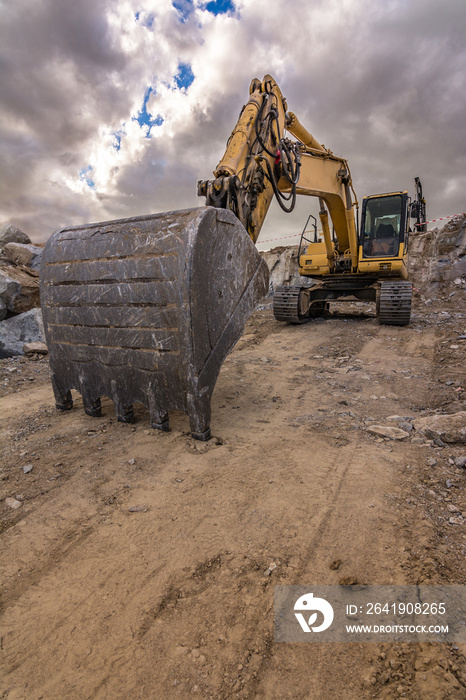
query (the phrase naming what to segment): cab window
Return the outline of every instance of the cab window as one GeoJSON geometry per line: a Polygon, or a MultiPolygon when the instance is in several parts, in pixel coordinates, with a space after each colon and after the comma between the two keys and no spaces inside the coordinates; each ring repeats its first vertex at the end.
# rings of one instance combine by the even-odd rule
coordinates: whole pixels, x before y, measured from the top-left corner
{"type": "Polygon", "coordinates": [[[403,198],[399,195],[371,198],[366,201],[362,235],[363,255],[367,257],[392,257],[398,255],[399,249],[403,207],[403,198]]]}

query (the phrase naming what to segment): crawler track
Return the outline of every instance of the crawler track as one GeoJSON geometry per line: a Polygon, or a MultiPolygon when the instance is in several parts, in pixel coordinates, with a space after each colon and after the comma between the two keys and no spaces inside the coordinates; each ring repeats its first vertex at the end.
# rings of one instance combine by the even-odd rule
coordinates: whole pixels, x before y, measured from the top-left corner
{"type": "Polygon", "coordinates": [[[275,291],[273,299],[273,312],[276,320],[283,321],[290,323],[299,324],[304,323],[310,319],[299,314],[299,298],[301,288],[296,286],[279,286],[275,291]]]}
{"type": "Polygon", "coordinates": [[[385,281],[381,283],[380,297],[378,307],[379,323],[386,325],[408,325],[410,320],[411,310],[412,288],[411,282],[405,281],[385,281]]]}

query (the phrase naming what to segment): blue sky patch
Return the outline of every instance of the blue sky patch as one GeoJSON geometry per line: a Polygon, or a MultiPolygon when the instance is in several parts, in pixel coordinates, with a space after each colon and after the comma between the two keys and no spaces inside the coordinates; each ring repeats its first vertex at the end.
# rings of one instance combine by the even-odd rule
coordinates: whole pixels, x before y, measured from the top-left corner
{"type": "Polygon", "coordinates": [[[134,16],[136,21],[141,23],[141,24],[149,29],[152,29],[154,22],[155,18],[155,14],[152,13],[146,14],[141,13],[141,11],[137,11],[134,16]]]}
{"type": "Polygon", "coordinates": [[[186,63],[180,63],[178,66],[177,72],[174,79],[177,87],[181,89],[183,88],[187,88],[191,85],[194,80],[194,75],[192,70],[190,64],[186,63]]]}
{"type": "Polygon", "coordinates": [[[234,13],[236,9],[234,3],[230,0],[211,0],[205,4],[205,9],[215,15],[223,14],[230,12],[234,13]]]}
{"type": "MultiPolygon", "coordinates": [[[[231,12],[235,14],[236,10],[233,0],[210,0],[207,2],[202,2],[199,6],[202,10],[206,10],[215,15],[223,14],[231,12]]],[[[177,10],[180,19],[184,24],[187,20],[194,9],[194,5],[193,0],[172,0],[172,6],[177,10]]]]}
{"type": "Polygon", "coordinates": [[[95,183],[91,176],[93,169],[91,165],[81,169],[79,172],[79,177],[81,181],[85,182],[90,189],[96,189],[95,183]]]}
{"type": "Polygon", "coordinates": [[[122,129],[119,130],[119,131],[111,133],[114,138],[113,146],[115,150],[119,151],[121,147],[121,140],[124,135],[126,135],[126,132],[122,129]]]}
{"type": "Polygon", "coordinates": [[[179,15],[182,22],[186,22],[194,8],[193,5],[193,0],[173,0],[172,5],[177,11],[179,15]]]}
{"type": "Polygon", "coordinates": [[[153,91],[153,87],[149,87],[146,91],[144,97],[143,106],[138,114],[137,118],[132,118],[141,126],[148,126],[146,138],[151,138],[151,130],[153,126],[160,126],[164,121],[163,117],[159,113],[155,118],[150,115],[147,111],[147,106],[149,98],[153,91]]]}

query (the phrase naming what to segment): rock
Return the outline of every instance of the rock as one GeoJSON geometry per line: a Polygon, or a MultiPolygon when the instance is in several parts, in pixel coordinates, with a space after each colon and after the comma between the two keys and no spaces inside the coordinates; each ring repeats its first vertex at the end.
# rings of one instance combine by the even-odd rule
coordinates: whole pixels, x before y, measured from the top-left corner
{"type": "Polygon", "coordinates": [[[437,465],[437,459],[432,457],[427,459],[427,465],[433,467],[437,465]]]}
{"type": "Polygon", "coordinates": [[[25,355],[40,354],[44,355],[48,354],[48,349],[46,344],[42,342],[31,342],[29,343],[25,343],[22,348],[25,355]]]}
{"type": "Polygon", "coordinates": [[[359,585],[359,581],[357,577],[353,576],[348,576],[344,577],[341,577],[338,582],[338,585],[343,586],[348,586],[359,585]]]}
{"type": "Polygon", "coordinates": [[[135,506],[130,506],[128,510],[132,513],[137,512],[147,512],[149,508],[147,505],[133,505],[135,506]]]}
{"type": "Polygon", "coordinates": [[[466,218],[463,214],[452,218],[441,230],[435,228],[431,231],[420,233],[415,232],[410,238],[409,276],[416,287],[420,289],[424,295],[428,296],[437,290],[441,283],[456,284],[456,280],[461,279],[466,271],[466,218]]]}
{"type": "Polygon", "coordinates": [[[0,228],[0,252],[4,249],[5,245],[11,242],[26,244],[30,244],[31,242],[28,236],[18,228],[11,224],[5,223],[0,228]]]}
{"type": "Polygon", "coordinates": [[[415,420],[414,425],[416,431],[424,435],[429,439],[433,440],[437,444],[441,443],[458,444],[466,444],[466,411],[462,411],[454,414],[426,416],[415,420]]]}
{"type": "Polygon", "coordinates": [[[28,474],[28,473],[32,472],[33,468],[33,465],[31,464],[27,464],[29,465],[24,465],[22,469],[24,474],[28,474]]]}
{"type": "Polygon", "coordinates": [[[464,520],[462,516],[452,516],[454,517],[450,517],[448,521],[451,524],[459,524],[457,525],[463,524],[464,520]]]}
{"type": "Polygon", "coordinates": [[[8,260],[17,265],[23,265],[39,271],[40,267],[43,249],[41,247],[30,244],[11,242],[5,245],[4,250],[4,254],[8,260]]]}
{"type": "Polygon", "coordinates": [[[1,298],[0,301],[0,321],[2,321],[6,316],[8,312],[8,311],[7,307],[5,303],[1,298]]]}
{"type": "Polygon", "coordinates": [[[460,512],[461,509],[452,504],[448,504],[447,507],[447,509],[449,512],[456,513],[460,512]]]}
{"type": "Polygon", "coordinates": [[[15,498],[11,497],[7,497],[5,500],[5,504],[9,507],[15,510],[19,509],[22,505],[22,503],[15,498]]]}
{"type": "Polygon", "coordinates": [[[0,358],[10,357],[23,354],[23,347],[25,343],[36,342],[43,342],[45,339],[41,313],[40,309],[36,308],[5,320],[0,325],[0,358]]]}
{"type": "Polygon", "coordinates": [[[409,437],[409,433],[399,428],[386,426],[379,426],[375,425],[367,428],[366,430],[370,433],[376,435],[380,437],[386,437],[393,440],[403,440],[409,437]]]}
{"type": "MultiPolygon", "coordinates": [[[[271,296],[277,287],[283,285],[296,285],[303,286],[303,279],[299,274],[299,269],[297,260],[298,246],[292,246],[288,247],[277,247],[270,251],[260,252],[269,269],[269,290],[268,295],[271,296]]],[[[310,279],[305,286],[311,286],[312,282],[310,279]]]]}
{"type": "Polygon", "coordinates": [[[35,274],[26,272],[10,263],[0,262],[0,298],[4,303],[9,311],[17,314],[26,312],[33,308],[40,306],[39,291],[39,277],[35,274]]]}
{"type": "Polygon", "coordinates": [[[409,432],[413,431],[413,425],[410,423],[406,421],[401,421],[398,425],[399,428],[409,433],[409,432]]]}
{"type": "Polygon", "coordinates": [[[466,456],[462,456],[454,458],[454,462],[455,466],[461,468],[465,468],[466,466],[466,456]]]}

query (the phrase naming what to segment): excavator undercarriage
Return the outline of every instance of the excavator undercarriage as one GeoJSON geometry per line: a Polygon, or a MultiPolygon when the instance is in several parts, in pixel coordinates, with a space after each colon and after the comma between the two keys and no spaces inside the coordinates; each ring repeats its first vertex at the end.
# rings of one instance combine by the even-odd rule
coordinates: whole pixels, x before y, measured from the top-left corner
{"type": "Polygon", "coordinates": [[[273,298],[273,312],[276,320],[283,321],[294,324],[306,323],[316,317],[321,316],[328,310],[330,301],[362,301],[375,302],[377,315],[381,324],[388,325],[408,325],[410,320],[412,292],[412,285],[409,281],[397,280],[374,281],[370,278],[359,277],[356,281],[343,277],[336,277],[317,282],[312,286],[303,287],[295,286],[280,286],[276,288],[273,298]]]}

